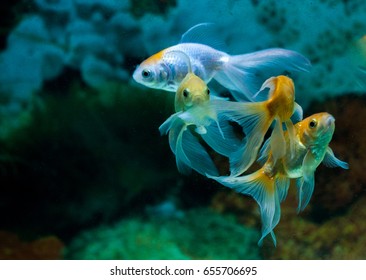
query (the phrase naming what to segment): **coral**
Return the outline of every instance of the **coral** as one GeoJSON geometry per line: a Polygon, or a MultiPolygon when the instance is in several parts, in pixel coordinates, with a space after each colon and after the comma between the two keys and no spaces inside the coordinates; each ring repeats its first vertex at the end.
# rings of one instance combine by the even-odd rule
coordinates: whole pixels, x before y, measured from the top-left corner
{"type": "Polygon", "coordinates": [[[223,216],[206,209],[195,209],[185,212],[183,217],[172,219],[162,219],[158,217],[148,220],[133,218],[123,220],[112,226],[105,226],[86,231],[75,237],[67,248],[66,258],[75,259],[259,259],[258,248],[256,244],[259,233],[252,229],[239,225],[228,215],[223,216]]]}
{"type": "Polygon", "coordinates": [[[0,231],[0,260],[48,260],[61,259],[63,255],[62,255],[64,246],[63,242],[54,236],[49,236],[40,238],[33,241],[28,242],[20,240],[16,234],[5,231],[0,231]]]}

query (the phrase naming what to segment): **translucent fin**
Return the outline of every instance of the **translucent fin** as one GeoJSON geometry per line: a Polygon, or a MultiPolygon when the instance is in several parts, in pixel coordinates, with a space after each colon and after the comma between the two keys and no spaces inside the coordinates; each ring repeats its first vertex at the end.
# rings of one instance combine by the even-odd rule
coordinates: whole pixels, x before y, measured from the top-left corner
{"type": "Polygon", "coordinates": [[[282,124],[279,119],[276,119],[275,125],[270,138],[270,145],[274,162],[281,158],[285,155],[286,151],[286,144],[283,131],[282,124]]]}
{"type": "Polygon", "coordinates": [[[260,246],[262,243],[264,238],[269,234],[271,234],[275,247],[276,245],[276,240],[273,231],[274,227],[278,224],[280,217],[280,205],[274,182],[276,181],[264,174],[263,168],[250,175],[238,177],[228,176],[217,177],[207,176],[217,181],[225,186],[233,189],[239,192],[253,197],[259,205],[261,213],[262,223],[262,235],[258,243],[260,246]]]}
{"type": "Polygon", "coordinates": [[[235,134],[233,127],[226,120],[222,120],[217,123],[213,121],[207,128],[207,133],[201,135],[204,141],[214,150],[218,153],[227,157],[228,157],[240,147],[241,143],[239,139],[235,134]]]}
{"type": "Polygon", "coordinates": [[[300,122],[303,118],[303,110],[301,106],[297,103],[295,101],[294,106],[295,104],[294,109],[294,111],[292,116],[291,117],[292,122],[295,123],[300,122]]]}
{"type": "Polygon", "coordinates": [[[207,45],[218,50],[222,50],[225,49],[225,45],[224,41],[220,40],[218,34],[219,34],[217,28],[215,28],[215,24],[213,23],[200,23],[188,29],[181,37],[180,43],[195,43],[207,45]]]}
{"type": "Polygon", "coordinates": [[[287,120],[286,122],[285,120],[285,125],[288,133],[290,148],[290,157],[291,159],[294,158],[296,151],[295,147],[296,145],[296,130],[291,120],[287,120]]]}
{"type": "Polygon", "coordinates": [[[314,188],[314,176],[312,173],[311,175],[307,177],[303,177],[299,178],[296,180],[296,184],[298,189],[298,206],[297,211],[298,213],[304,210],[308,204],[312,195],[314,188]]]}
{"type": "Polygon", "coordinates": [[[268,159],[270,151],[270,138],[268,138],[264,143],[261,149],[260,148],[259,157],[257,160],[261,165],[264,165],[265,163],[268,159]]]}
{"type": "Polygon", "coordinates": [[[182,146],[190,167],[199,173],[203,175],[208,174],[213,176],[217,176],[219,175],[218,171],[211,158],[204,147],[200,144],[198,136],[193,135],[191,131],[188,129],[184,131],[182,139],[182,146]]]}
{"type": "Polygon", "coordinates": [[[161,125],[160,124],[159,130],[161,135],[165,135],[168,134],[169,131],[173,125],[174,121],[176,121],[180,112],[179,112],[172,115],[161,125]]]}
{"type": "Polygon", "coordinates": [[[331,148],[329,147],[327,147],[326,153],[324,159],[323,158],[323,163],[328,167],[334,168],[335,167],[340,167],[344,169],[349,169],[349,166],[347,162],[342,161],[335,157],[335,156],[331,148]]]}
{"type": "Polygon", "coordinates": [[[281,175],[283,176],[278,175],[276,178],[276,186],[278,194],[279,201],[281,202],[285,200],[287,196],[289,187],[290,185],[290,180],[288,177],[281,175]]]}
{"type": "Polygon", "coordinates": [[[297,179],[296,183],[298,190],[298,207],[297,211],[299,212],[303,211],[308,204],[314,190],[314,170],[311,169],[312,164],[315,160],[313,154],[309,151],[308,151],[304,158],[302,166],[303,174],[302,178],[297,179]]]}
{"type": "Polygon", "coordinates": [[[213,77],[222,85],[232,91],[234,98],[239,101],[245,101],[247,100],[254,101],[253,97],[261,87],[262,83],[270,77],[286,73],[287,74],[296,71],[309,71],[311,64],[307,58],[297,52],[279,48],[274,48],[246,54],[231,56],[221,72],[219,72],[213,77]]]}
{"type": "Polygon", "coordinates": [[[177,167],[179,172],[186,175],[190,174],[192,168],[203,175],[207,173],[213,175],[218,175],[218,172],[212,160],[208,154],[206,150],[199,142],[198,136],[193,135],[187,124],[179,118],[175,116],[172,121],[168,122],[169,118],[160,128],[162,132],[166,132],[167,129],[169,129],[169,144],[172,151],[175,154],[177,167]]]}
{"type": "Polygon", "coordinates": [[[259,149],[263,141],[264,137],[272,122],[268,111],[265,106],[265,103],[241,103],[242,108],[241,112],[227,111],[226,113],[228,117],[239,124],[243,129],[245,136],[242,147],[230,155],[230,165],[231,175],[236,176],[241,174],[247,170],[255,160],[257,157],[259,149]]]}
{"type": "Polygon", "coordinates": [[[172,129],[169,134],[169,140],[170,146],[174,153],[176,157],[176,164],[179,172],[183,174],[188,175],[191,173],[191,168],[192,164],[191,162],[186,155],[184,150],[183,147],[183,133],[188,130],[186,125],[183,125],[180,130],[172,129]],[[174,151],[173,149],[174,146],[174,151]]]}

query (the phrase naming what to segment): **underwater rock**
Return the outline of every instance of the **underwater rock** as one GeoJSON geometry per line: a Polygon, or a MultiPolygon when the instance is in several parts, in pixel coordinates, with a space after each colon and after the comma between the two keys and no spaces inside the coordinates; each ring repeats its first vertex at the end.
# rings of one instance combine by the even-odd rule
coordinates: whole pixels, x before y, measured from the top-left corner
{"type": "Polygon", "coordinates": [[[191,209],[185,213],[183,218],[167,219],[150,219],[132,218],[123,220],[111,226],[104,226],[83,232],[76,236],[67,247],[65,257],[71,259],[155,259],[226,259],[259,259],[259,250],[257,246],[257,239],[259,235],[257,231],[238,224],[229,215],[221,215],[207,209],[191,209]]]}

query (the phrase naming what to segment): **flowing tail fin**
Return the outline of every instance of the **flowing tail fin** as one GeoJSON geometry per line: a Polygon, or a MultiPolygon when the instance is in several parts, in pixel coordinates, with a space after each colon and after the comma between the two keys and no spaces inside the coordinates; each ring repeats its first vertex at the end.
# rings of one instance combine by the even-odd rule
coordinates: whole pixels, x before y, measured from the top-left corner
{"type": "Polygon", "coordinates": [[[228,176],[224,177],[217,177],[207,176],[213,179],[225,186],[233,189],[239,192],[253,197],[259,205],[261,214],[262,224],[262,235],[257,245],[261,245],[265,237],[270,233],[274,244],[276,247],[276,239],[273,230],[280,220],[280,202],[286,197],[289,184],[289,179],[284,177],[272,178],[267,175],[263,167],[252,174],[239,177],[228,176]]]}
{"type": "Polygon", "coordinates": [[[212,103],[217,113],[219,120],[226,119],[236,122],[241,126],[245,135],[243,141],[243,143],[240,148],[233,152],[229,155],[231,176],[236,176],[246,171],[256,159],[259,149],[263,141],[265,134],[269,128],[273,120],[273,118],[268,110],[265,102],[257,102],[253,103],[247,102],[225,102],[225,106],[222,105],[223,103],[212,101],[212,103]]]}
{"type": "Polygon", "coordinates": [[[241,55],[236,55],[229,57],[228,61],[225,65],[222,71],[219,72],[213,77],[222,85],[232,91],[234,98],[239,101],[253,101],[253,97],[258,91],[265,80],[270,77],[299,71],[303,71],[307,72],[311,69],[311,64],[309,60],[298,52],[279,48],[274,48],[241,55]]]}
{"type": "Polygon", "coordinates": [[[169,142],[171,150],[175,154],[177,167],[180,173],[185,174],[189,174],[192,169],[203,175],[208,174],[217,176],[218,172],[216,167],[206,150],[201,144],[198,136],[194,135],[189,126],[183,120],[179,118],[179,112],[167,119],[167,121],[162,124],[159,129],[162,134],[166,134],[169,130],[169,142]]]}

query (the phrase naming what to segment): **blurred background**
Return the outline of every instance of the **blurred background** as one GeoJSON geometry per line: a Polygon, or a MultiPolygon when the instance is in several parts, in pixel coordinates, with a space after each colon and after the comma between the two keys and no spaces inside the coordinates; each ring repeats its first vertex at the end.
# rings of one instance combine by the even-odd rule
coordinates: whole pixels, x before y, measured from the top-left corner
{"type": "Polygon", "coordinates": [[[366,116],[366,2],[361,0],[280,1],[230,0],[225,1],[203,0],[193,2],[186,0],[15,0],[0,3],[0,259],[366,259],[366,229],[366,127],[364,123],[366,116]],[[288,197],[282,205],[282,217],[276,229],[277,249],[267,237],[262,247],[257,247],[261,226],[260,215],[256,202],[196,173],[186,176],[179,174],[166,136],[160,136],[158,128],[174,111],[174,94],[146,88],[133,82],[131,74],[142,60],[164,48],[178,43],[181,36],[189,27],[201,22],[215,22],[219,31],[217,36],[226,43],[228,54],[240,54],[273,47],[281,47],[297,51],[308,57],[313,65],[312,71],[295,76],[296,100],[304,108],[304,117],[316,112],[328,111],[336,118],[336,130],[330,145],[337,157],[349,163],[350,170],[331,169],[320,165],[315,174],[315,191],[307,209],[298,216],[295,186],[291,186],[288,197]]]}

